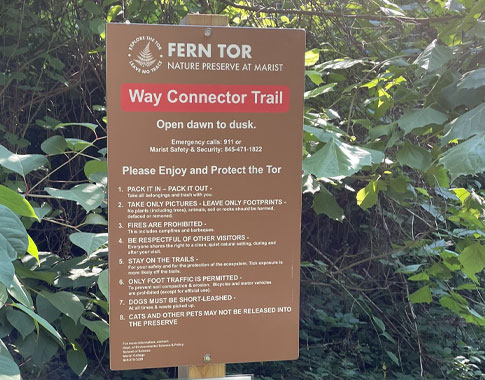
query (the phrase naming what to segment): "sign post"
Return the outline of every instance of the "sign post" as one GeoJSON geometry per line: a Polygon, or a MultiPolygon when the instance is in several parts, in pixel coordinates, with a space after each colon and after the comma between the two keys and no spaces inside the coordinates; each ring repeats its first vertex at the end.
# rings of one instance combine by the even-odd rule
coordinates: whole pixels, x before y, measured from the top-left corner
{"type": "MultiPolygon", "coordinates": [[[[199,366],[180,366],[178,369],[178,377],[181,378],[195,379],[224,377],[226,374],[226,367],[224,363],[217,364],[210,364],[199,366]]],[[[190,14],[182,18],[181,25],[190,25],[213,26],[228,26],[228,15],[222,15],[194,14],[190,14]]],[[[209,360],[211,359],[208,355],[205,359],[209,360]]]]}
{"type": "Polygon", "coordinates": [[[304,66],[304,31],[206,26],[188,26],[107,24],[107,47],[110,262],[110,353],[112,369],[125,369],[182,366],[179,377],[221,377],[225,375],[225,365],[221,363],[294,359],[298,357],[300,216],[301,208],[301,148],[304,66]]]}

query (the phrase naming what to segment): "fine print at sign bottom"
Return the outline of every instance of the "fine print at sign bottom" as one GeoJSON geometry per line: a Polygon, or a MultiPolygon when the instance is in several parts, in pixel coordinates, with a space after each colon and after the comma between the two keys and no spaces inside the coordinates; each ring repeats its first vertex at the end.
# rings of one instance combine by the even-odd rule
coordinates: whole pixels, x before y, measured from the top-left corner
{"type": "MultiPolygon", "coordinates": [[[[230,375],[230,376],[214,378],[205,378],[204,380],[254,380],[254,379],[253,375],[230,375]]],[[[186,378],[181,378],[183,379],[178,379],[181,380],[190,380],[186,378]]],[[[193,380],[201,380],[203,379],[190,379],[193,380]]]]}

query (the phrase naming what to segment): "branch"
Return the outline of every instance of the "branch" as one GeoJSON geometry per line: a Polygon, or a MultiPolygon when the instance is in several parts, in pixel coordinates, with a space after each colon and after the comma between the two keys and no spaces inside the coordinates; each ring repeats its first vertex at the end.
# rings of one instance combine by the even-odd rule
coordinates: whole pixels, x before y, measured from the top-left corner
{"type": "Polygon", "coordinates": [[[395,21],[404,23],[423,24],[428,24],[432,22],[444,22],[456,19],[461,16],[446,16],[426,18],[418,18],[402,16],[392,16],[373,14],[350,14],[327,11],[288,9],[277,9],[273,7],[255,6],[250,6],[238,4],[228,0],[219,0],[223,3],[232,7],[249,11],[260,12],[274,14],[283,14],[287,15],[289,14],[309,16],[317,16],[356,19],[361,19],[381,21],[395,21]]]}

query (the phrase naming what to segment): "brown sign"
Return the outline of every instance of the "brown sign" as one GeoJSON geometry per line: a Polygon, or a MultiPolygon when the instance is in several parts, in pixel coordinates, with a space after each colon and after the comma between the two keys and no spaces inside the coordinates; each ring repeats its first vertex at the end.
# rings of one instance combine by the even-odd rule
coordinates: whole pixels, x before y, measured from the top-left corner
{"type": "Polygon", "coordinates": [[[303,30],[290,30],[214,27],[107,24],[107,52],[109,187],[110,348],[112,369],[126,369],[219,363],[284,360],[298,358],[300,223],[301,199],[301,149],[305,35],[303,30]]]}

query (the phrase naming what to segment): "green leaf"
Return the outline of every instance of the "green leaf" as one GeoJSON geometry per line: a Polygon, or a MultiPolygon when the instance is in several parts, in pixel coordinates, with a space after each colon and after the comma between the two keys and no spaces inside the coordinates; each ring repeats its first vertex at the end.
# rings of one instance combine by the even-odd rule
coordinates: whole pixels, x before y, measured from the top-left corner
{"type": "Polygon", "coordinates": [[[449,296],[445,296],[440,298],[439,302],[440,302],[441,306],[445,307],[454,312],[460,315],[464,312],[468,312],[466,306],[457,301],[456,299],[449,296]]]}
{"type": "Polygon", "coordinates": [[[28,234],[28,243],[27,252],[35,258],[39,264],[39,254],[38,249],[35,243],[32,238],[28,234]]]}
{"type": "Polygon", "coordinates": [[[39,315],[43,318],[50,323],[54,323],[56,321],[60,318],[62,313],[55,307],[44,297],[40,294],[37,294],[36,299],[36,310],[39,315]]]}
{"type": "Polygon", "coordinates": [[[403,273],[407,274],[416,272],[422,265],[423,264],[415,264],[406,266],[403,267],[398,269],[395,273],[403,273]]]}
{"type": "Polygon", "coordinates": [[[91,160],[87,162],[86,163],[84,167],[84,172],[86,176],[86,178],[90,178],[92,174],[97,173],[106,173],[107,171],[107,162],[105,161],[95,160],[91,160]]]}
{"type": "Polygon", "coordinates": [[[458,259],[463,267],[463,272],[471,279],[478,284],[478,281],[475,274],[481,272],[485,267],[485,247],[478,242],[477,242],[466,247],[458,257],[458,259]]]}
{"type": "Polygon", "coordinates": [[[121,5],[115,5],[110,8],[107,14],[106,21],[108,23],[112,21],[121,11],[122,13],[122,9],[121,5]]]}
{"type": "Polygon", "coordinates": [[[432,160],[432,156],[430,152],[423,148],[416,145],[413,145],[406,142],[396,155],[397,161],[402,165],[406,165],[412,168],[419,170],[423,172],[427,171],[431,164],[432,160]]]}
{"type": "Polygon", "coordinates": [[[106,300],[109,300],[109,277],[108,270],[105,270],[99,274],[98,281],[98,286],[103,295],[105,296],[106,300]]]}
{"type": "Polygon", "coordinates": [[[42,151],[49,155],[55,155],[64,153],[67,148],[68,145],[64,137],[57,135],[49,138],[42,143],[41,146],[42,151]]]}
{"type": "Polygon", "coordinates": [[[428,71],[434,71],[440,69],[448,63],[452,59],[453,55],[453,51],[449,47],[440,45],[437,44],[437,40],[434,40],[431,44],[427,46],[423,52],[419,55],[413,63],[424,69],[428,71]]]}
{"type": "Polygon", "coordinates": [[[15,270],[10,257],[7,253],[4,245],[6,241],[3,237],[0,240],[0,283],[7,287],[8,287],[12,284],[13,278],[15,274],[15,270]]]}
{"type": "MultiPolygon", "coordinates": [[[[0,310],[4,306],[8,299],[8,294],[6,286],[2,284],[0,284],[0,310]]],[[[2,265],[0,261],[0,268],[1,266],[2,265]]]]}
{"type": "Polygon", "coordinates": [[[8,349],[5,345],[1,339],[0,342],[0,380],[21,380],[20,371],[17,365],[13,359],[8,349]]]}
{"type": "Polygon", "coordinates": [[[338,84],[336,83],[331,83],[316,88],[310,91],[306,91],[304,94],[304,98],[307,99],[313,98],[326,93],[333,91],[333,88],[338,84]]]}
{"type": "Polygon", "coordinates": [[[0,145],[0,165],[24,177],[29,173],[34,170],[38,169],[47,164],[48,162],[45,156],[37,154],[19,155],[11,152],[7,149],[4,146],[0,145]]]}
{"type": "Polygon", "coordinates": [[[450,188],[450,182],[447,171],[443,166],[439,166],[433,165],[428,170],[425,175],[426,181],[429,186],[433,187],[437,186],[443,188],[450,188]]]}
{"type": "Polygon", "coordinates": [[[99,214],[91,213],[89,214],[88,214],[85,221],[84,220],[84,224],[101,225],[108,225],[108,223],[106,219],[101,215],[99,214]]]}
{"type": "Polygon", "coordinates": [[[0,184],[0,204],[7,206],[11,210],[17,214],[23,216],[34,218],[39,220],[35,212],[30,204],[23,196],[16,192],[0,184]]]}
{"type": "Polygon", "coordinates": [[[18,279],[14,274],[13,280],[8,289],[9,294],[20,303],[29,308],[33,308],[33,302],[30,294],[24,286],[18,279]]]}
{"type": "Polygon", "coordinates": [[[399,366],[400,365],[399,360],[395,354],[393,352],[386,350],[386,353],[389,357],[395,364],[399,366]]]}
{"type": "Polygon", "coordinates": [[[7,319],[12,326],[21,334],[24,339],[31,333],[35,330],[35,326],[32,320],[29,316],[24,313],[16,309],[8,308],[6,314],[7,319]]]}
{"type": "Polygon", "coordinates": [[[77,323],[84,311],[84,306],[78,296],[73,293],[64,291],[60,291],[55,293],[51,293],[46,291],[41,291],[40,294],[44,297],[55,307],[60,311],[69,317],[73,319],[73,321],[77,323]]]}
{"type": "Polygon", "coordinates": [[[377,203],[378,199],[378,194],[380,190],[385,190],[386,188],[385,183],[381,181],[370,181],[364,188],[360,189],[356,196],[357,201],[357,205],[359,205],[363,210],[367,210],[368,208],[372,207],[377,203]]]}
{"type": "Polygon", "coordinates": [[[17,276],[23,279],[27,278],[32,279],[40,280],[46,282],[50,285],[52,285],[54,280],[59,274],[55,272],[36,270],[32,270],[25,267],[21,262],[15,261],[14,264],[15,272],[17,276]]]}
{"type": "Polygon", "coordinates": [[[480,68],[475,70],[467,72],[461,79],[457,85],[458,90],[465,89],[476,89],[485,86],[485,68],[480,68]]]}
{"type": "Polygon", "coordinates": [[[481,173],[485,171],[485,132],[471,138],[465,142],[461,143],[445,152],[439,160],[439,163],[443,165],[450,173],[452,181],[461,175],[465,175],[481,173]]]}
{"type": "Polygon", "coordinates": [[[441,141],[443,145],[454,139],[461,140],[465,140],[473,136],[483,132],[485,124],[485,103],[482,104],[463,114],[446,125],[444,129],[444,135],[441,141]]]}
{"type": "Polygon", "coordinates": [[[66,138],[66,143],[67,141],[68,148],[76,152],[78,152],[88,147],[93,146],[93,144],[87,141],[81,139],[75,138],[66,138]]]}
{"type": "Polygon", "coordinates": [[[311,49],[313,50],[306,51],[305,54],[305,66],[311,66],[318,62],[320,49],[311,49]]]}
{"type": "Polygon", "coordinates": [[[333,136],[325,146],[310,156],[304,159],[303,164],[303,169],[306,174],[313,174],[318,178],[341,178],[350,176],[360,170],[363,166],[367,166],[379,162],[383,160],[384,156],[382,152],[349,145],[342,142],[333,136]]]}
{"type": "Polygon", "coordinates": [[[10,209],[3,205],[0,205],[0,235],[2,238],[0,239],[1,245],[12,260],[16,259],[18,254],[24,254],[28,247],[28,235],[20,219],[10,209]]]}
{"type": "Polygon", "coordinates": [[[89,22],[89,23],[91,31],[95,34],[97,34],[101,35],[101,34],[105,33],[105,27],[106,25],[105,20],[101,19],[94,19],[89,22]]]}
{"type": "Polygon", "coordinates": [[[305,75],[309,77],[309,78],[314,84],[318,86],[322,83],[323,83],[322,74],[317,71],[311,70],[307,70],[306,72],[305,70],[305,75]]]}
{"type": "Polygon", "coordinates": [[[64,334],[69,340],[69,341],[73,342],[81,336],[85,328],[81,323],[75,323],[72,319],[65,316],[64,315],[61,319],[61,327],[62,331],[64,334]]]}
{"type": "Polygon", "coordinates": [[[95,234],[95,233],[77,232],[69,235],[69,240],[70,239],[72,243],[82,248],[89,255],[104,245],[108,243],[108,234],[106,233],[95,234]]]}
{"type": "Polygon", "coordinates": [[[45,191],[50,195],[56,198],[65,199],[75,201],[83,207],[88,212],[100,206],[104,198],[104,192],[102,187],[94,184],[82,184],[75,186],[69,190],[63,190],[51,188],[45,188],[45,191]]]}
{"type": "Polygon", "coordinates": [[[429,286],[428,287],[427,285],[422,287],[413,293],[409,295],[409,299],[412,304],[422,303],[426,303],[428,304],[432,302],[432,297],[431,292],[429,286]]]}
{"type": "Polygon", "coordinates": [[[91,0],[89,0],[84,2],[83,7],[87,10],[94,15],[97,15],[102,13],[103,12],[101,8],[91,0]]]}
{"type": "Polygon", "coordinates": [[[101,344],[104,343],[105,340],[109,338],[109,326],[107,322],[103,320],[101,320],[91,321],[81,317],[80,322],[83,325],[95,333],[97,337],[101,344]]]}
{"type": "Polygon", "coordinates": [[[63,348],[64,348],[64,344],[62,338],[56,330],[43,318],[30,309],[21,304],[19,304],[13,303],[12,305],[17,308],[18,308],[23,311],[27,314],[38,323],[42,326],[55,338],[57,343],[63,348]]]}
{"type": "Polygon", "coordinates": [[[423,109],[414,109],[406,111],[404,115],[397,121],[399,127],[407,134],[411,132],[415,129],[425,127],[425,126],[435,124],[440,125],[447,121],[447,115],[432,108],[428,107],[423,109]]]}
{"type": "MultiPolygon", "coordinates": [[[[60,123],[56,125],[54,129],[56,130],[68,126],[80,126],[85,127],[93,131],[94,132],[97,127],[97,125],[92,123],[60,123]]],[[[103,23],[103,31],[104,29],[104,21],[103,23]]]]}
{"type": "Polygon", "coordinates": [[[332,219],[337,221],[342,222],[345,217],[344,210],[339,206],[334,197],[328,190],[321,186],[320,192],[315,195],[313,203],[313,208],[317,214],[324,214],[332,219]]]}
{"type": "Polygon", "coordinates": [[[372,318],[374,322],[379,328],[381,332],[385,332],[386,328],[384,322],[379,318],[375,316],[372,316],[372,318]]]}
{"type": "Polygon", "coordinates": [[[37,216],[39,221],[40,221],[48,214],[52,211],[52,207],[48,204],[47,203],[43,203],[41,207],[34,207],[33,209],[37,216]]]}
{"type": "Polygon", "coordinates": [[[478,289],[477,285],[470,283],[466,283],[462,284],[457,287],[456,286],[456,290],[478,290],[479,288],[478,289]]]}
{"type": "Polygon", "coordinates": [[[37,341],[37,349],[35,349],[32,355],[32,362],[37,366],[41,367],[47,363],[56,354],[58,350],[58,346],[55,340],[51,339],[51,337],[40,330],[37,341]]]}
{"type": "Polygon", "coordinates": [[[87,368],[88,364],[86,355],[84,351],[80,345],[76,343],[77,344],[73,344],[74,348],[67,351],[67,361],[69,365],[75,374],[80,377],[84,373],[87,368]]]}
{"type": "Polygon", "coordinates": [[[344,70],[348,69],[353,66],[359,64],[363,64],[369,62],[364,59],[339,58],[329,61],[328,61],[316,66],[315,69],[318,69],[319,71],[334,70],[344,70]]]}
{"type": "Polygon", "coordinates": [[[428,273],[422,272],[408,278],[408,280],[413,281],[428,281],[429,279],[429,275],[427,274],[428,273]]]}

